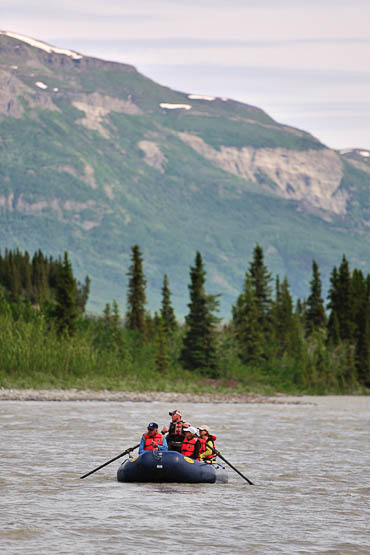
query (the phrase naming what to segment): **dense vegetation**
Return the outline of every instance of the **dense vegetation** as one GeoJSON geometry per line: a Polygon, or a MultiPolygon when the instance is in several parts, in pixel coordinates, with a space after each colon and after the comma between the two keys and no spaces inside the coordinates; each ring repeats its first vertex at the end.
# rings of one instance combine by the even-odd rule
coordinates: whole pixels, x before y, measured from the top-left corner
{"type": "Polygon", "coordinates": [[[206,292],[206,272],[200,252],[196,253],[194,264],[190,269],[188,314],[182,326],[177,322],[172,305],[169,278],[164,274],[160,310],[152,315],[146,308],[146,283],[143,258],[139,245],[131,248],[131,264],[128,270],[127,312],[122,318],[116,300],[106,306],[101,316],[88,315],[84,312],[89,290],[89,278],[83,284],[77,283],[67,254],[56,260],[38,251],[32,257],[27,253],[7,250],[0,260],[0,387],[76,387],[139,390],[149,390],[257,392],[366,393],[370,387],[370,275],[365,276],[358,268],[351,271],[344,255],[339,266],[333,268],[326,307],[322,297],[320,271],[317,263],[313,260],[308,296],[294,305],[287,278],[275,278],[274,289],[272,276],[265,264],[263,249],[257,244],[245,276],[244,286],[233,307],[230,321],[223,325],[217,317],[219,298],[206,292]]]}

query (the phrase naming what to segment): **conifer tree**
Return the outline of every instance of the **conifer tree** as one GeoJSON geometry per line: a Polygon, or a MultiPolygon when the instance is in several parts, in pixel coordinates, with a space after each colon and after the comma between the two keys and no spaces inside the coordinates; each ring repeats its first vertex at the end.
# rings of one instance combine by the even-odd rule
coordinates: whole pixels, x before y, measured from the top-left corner
{"type": "Polygon", "coordinates": [[[157,349],[156,353],[155,362],[156,370],[161,374],[166,374],[169,369],[169,359],[166,339],[167,335],[164,329],[164,324],[160,321],[158,325],[157,336],[157,349]]]}
{"type": "Polygon", "coordinates": [[[169,287],[169,283],[167,274],[165,274],[163,279],[162,294],[162,299],[161,310],[160,314],[163,325],[163,331],[167,334],[172,332],[177,329],[177,324],[174,311],[171,302],[171,293],[169,287]]]}
{"type": "Polygon", "coordinates": [[[267,341],[272,332],[271,321],[272,299],[271,278],[272,280],[271,274],[268,270],[264,262],[264,255],[262,247],[257,244],[253,253],[253,259],[249,266],[249,274],[251,278],[251,283],[254,289],[255,295],[255,300],[259,315],[259,321],[263,330],[266,339],[267,341]]]}
{"type": "Polygon", "coordinates": [[[21,277],[20,269],[18,265],[16,256],[12,255],[9,259],[10,282],[11,298],[13,301],[17,301],[19,298],[22,290],[21,277]]]}
{"type": "MultiPolygon", "coordinates": [[[[38,252],[34,254],[32,261],[32,279],[34,294],[34,301],[39,302],[47,298],[49,290],[48,284],[47,271],[47,264],[44,255],[40,249],[38,252]]],[[[59,263],[62,265],[62,262],[59,263]]]]}
{"type": "Polygon", "coordinates": [[[69,260],[67,251],[64,252],[64,259],[58,277],[56,291],[56,305],[54,311],[57,329],[60,334],[65,333],[69,335],[73,335],[75,331],[78,314],[78,308],[76,300],[76,281],[73,276],[71,264],[69,260]]]}
{"type": "Polygon", "coordinates": [[[354,271],[352,278],[352,292],[354,316],[354,321],[356,328],[356,342],[355,353],[358,378],[361,384],[370,387],[370,275],[368,275],[366,281],[361,271],[354,271]]]}
{"type": "Polygon", "coordinates": [[[328,324],[328,330],[329,338],[335,343],[339,342],[337,336],[339,330],[339,340],[344,341],[351,341],[353,338],[354,330],[351,297],[351,277],[348,262],[344,254],[338,271],[335,266],[331,275],[331,286],[329,292],[329,307],[331,311],[328,324]]]}
{"type": "Polygon", "coordinates": [[[342,340],[348,341],[352,340],[354,331],[352,311],[351,286],[351,276],[348,262],[345,256],[343,255],[341,264],[339,268],[338,281],[338,300],[340,308],[338,315],[340,334],[342,340]]]}
{"type": "Polygon", "coordinates": [[[275,303],[274,317],[275,323],[275,333],[279,346],[278,351],[282,354],[285,352],[290,352],[298,334],[297,325],[297,321],[293,312],[293,301],[290,292],[289,284],[287,278],[285,277],[277,292],[275,303]]]}
{"type": "Polygon", "coordinates": [[[85,311],[86,304],[88,300],[90,289],[90,285],[91,281],[89,277],[90,276],[86,276],[83,284],[82,285],[79,281],[77,284],[76,295],[77,303],[81,313],[85,311]]]}
{"type": "Polygon", "coordinates": [[[143,260],[139,245],[134,245],[132,248],[131,259],[132,263],[128,272],[129,279],[127,299],[126,328],[143,333],[145,333],[146,328],[146,312],[145,314],[146,296],[145,292],[146,284],[146,280],[143,271],[143,260]]]}
{"type": "Polygon", "coordinates": [[[207,372],[214,373],[217,361],[215,329],[218,320],[212,313],[218,309],[218,301],[216,296],[207,295],[205,291],[205,272],[201,255],[199,251],[196,254],[194,266],[190,268],[190,276],[191,282],[189,286],[190,298],[189,309],[189,313],[186,317],[186,333],[183,342],[183,347],[180,356],[180,360],[184,368],[190,370],[198,369],[207,372]]]}
{"type": "Polygon", "coordinates": [[[26,251],[23,258],[22,265],[22,284],[24,292],[25,299],[32,299],[32,285],[31,266],[31,262],[30,257],[28,252],[26,251]]]}
{"type": "Polygon", "coordinates": [[[334,266],[330,278],[330,288],[328,294],[329,303],[328,304],[328,308],[330,309],[330,313],[327,326],[328,330],[328,338],[329,342],[337,346],[340,340],[339,319],[338,312],[339,314],[340,308],[338,290],[338,271],[336,266],[334,266]]]}
{"type": "Polygon", "coordinates": [[[110,303],[106,303],[105,307],[103,311],[103,319],[105,324],[108,325],[110,324],[112,316],[111,313],[111,308],[110,303]]]}
{"type": "Polygon", "coordinates": [[[322,288],[321,280],[318,266],[315,260],[313,260],[312,267],[312,278],[310,284],[310,294],[307,300],[307,305],[305,317],[306,321],[306,330],[309,335],[316,329],[325,327],[326,323],[326,317],[325,313],[324,302],[321,296],[322,288]]]}
{"type": "Polygon", "coordinates": [[[243,294],[238,297],[236,305],[232,308],[233,316],[233,330],[237,341],[239,358],[246,364],[251,363],[259,363],[264,357],[264,333],[260,319],[260,312],[257,303],[255,291],[253,285],[251,276],[247,272],[246,276],[243,294]]]}

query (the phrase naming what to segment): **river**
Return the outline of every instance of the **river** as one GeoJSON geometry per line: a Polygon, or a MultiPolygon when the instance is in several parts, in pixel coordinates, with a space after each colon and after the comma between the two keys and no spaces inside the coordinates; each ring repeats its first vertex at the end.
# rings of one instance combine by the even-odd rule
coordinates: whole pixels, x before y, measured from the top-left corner
{"type": "Polygon", "coordinates": [[[37,554],[62,553],[85,554],[167,553],[198,554],[215,553],[287,554],[310,553],[370,554],[370,397],[301,397],[284,399],[278,404],[190,404],[173,406],[160,402],[149,403],[0,401],[0,552],[7,554],[37,554]],[[161,426],[169,423],[168,410],[182,408],[184,417],[194,425],[208,424],[218,438],[217,447],[230,462],[257,485],[250,486],[230,468],[228,484],[123,484],[116,481],[117,461],[83,480],[78,477],[137,443],[148,422],[154,420],[161,426]]]}

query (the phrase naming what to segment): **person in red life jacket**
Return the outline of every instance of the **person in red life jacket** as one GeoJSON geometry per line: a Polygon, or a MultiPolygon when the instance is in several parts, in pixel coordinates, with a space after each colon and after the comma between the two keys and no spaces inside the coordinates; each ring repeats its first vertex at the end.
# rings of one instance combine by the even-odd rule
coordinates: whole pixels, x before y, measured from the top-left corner
{"type": "Polygon", "coordinates": [[[199,457],[201,445],[198,437],[197,436],[197,431],[194,427],[190,426],[185,430],[185,437],[182,443],[181,448],[181,453],[185,456],[189,457],[195,460],[199,460],[199,457]]]}
{"type": "Polygon", "coordinates": [[[189,424],[183,422],[182,415],[180,410],[174,410],[168,413],[171,417],[171,422],[168,428],[164,427],[162,430],[162,434],[167,434],[166,438],[168,445],[169,450],[181,452],[181,445],[184,439],[185,435],[185,429],[189,427],[189,424]]]}
{"type": "Polygon", "coordinates": [[[215,450],[215,444],[216,436],[210,434],[209,429],[207,425],[203,425],[199,428],[200,442],[201,446],[200,453],[200,460],[206,462],[214,462],[216,458],[216,454],[209,448],[211,447],[215,450]]]}
{"type": "Polygon", "coordinates": [[[149,422],[147,429],[147,433],[144,433],[141,439],[139,449],[139,455],[143,453],[144,451],[149,450],[168,451],[168,446],[165,438],[162,434],[158,432],[158,424],[154,422],[149,422]]]}

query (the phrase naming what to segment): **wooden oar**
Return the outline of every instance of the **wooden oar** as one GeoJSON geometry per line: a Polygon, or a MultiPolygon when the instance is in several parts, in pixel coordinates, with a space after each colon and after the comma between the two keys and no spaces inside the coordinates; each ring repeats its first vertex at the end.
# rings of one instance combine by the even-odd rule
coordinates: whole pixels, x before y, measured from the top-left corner
{"type": "Polygon", "coordinates": [[[121,457],[126,455],[133,451],[134,450],[139,447],[140,444],[138,444],[133,447],[129,448],[125,451],[114,458],[99,466],[93,470],[80,477],[80,479],[86,478],[88,476],[94,473],[104,467],[108,465],[121,457]]]}
{"type": "Polygon", "coordinates": [[[226,463],[236,472],[245,480],[251,485],[254,485],[254,483],[252,482],[237,469],[228,461],[222,456],[220,452],[212,447],[208,444],[207,445],[208,449],[209,448],[226,463]]]}

